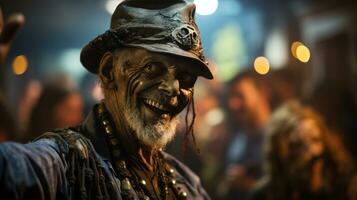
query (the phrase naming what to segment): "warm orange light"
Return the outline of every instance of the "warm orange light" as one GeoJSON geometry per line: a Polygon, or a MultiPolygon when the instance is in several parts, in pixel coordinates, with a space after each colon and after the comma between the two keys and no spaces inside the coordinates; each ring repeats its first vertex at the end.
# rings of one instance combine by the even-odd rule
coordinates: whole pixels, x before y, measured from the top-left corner
{"type": "Polygon", "coordinates": [[[296,53],[297,59],[301,60],[300,61],[305,63],[309,61],[311,55],[310,52],[309,48],[303,45],[301,45],[296,49],[296,53]]]}
{"type": "Polygon", "coordinates": [[[302,42],[295,41],[297,42],[293,42],[291,46],[291,52],[294,57],[297,58],[296,52],[298,47],[304,44],[300,43],[302,42]]]}
{"type": "Polygon", "coordinates": [[[270,69],[270,65],[268,59],[264,57],[257,57],[254,62],[254,68],[256,72],[262,75],[264,75],[268,73],[270,69]]]}
{"type": "Polygon", "coordinates": [[[14,74],[18,75],[22,75],[23,74],[27,71],[28,65],[28,61],[26,57],[27,56],[22,55],[18,55],[20,56],[17,56],[14,60],[12,64],[12,69],[14,74]]]}

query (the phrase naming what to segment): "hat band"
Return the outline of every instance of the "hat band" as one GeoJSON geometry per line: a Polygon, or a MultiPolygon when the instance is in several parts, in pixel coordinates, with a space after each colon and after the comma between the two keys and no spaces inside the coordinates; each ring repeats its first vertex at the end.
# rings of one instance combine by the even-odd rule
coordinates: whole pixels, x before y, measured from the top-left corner
{"type": "Polygon", "coordinates": [[[111,50],[116,48],[122,46],[133,44],[133,45],[148,44],[166,44],[171,43],[176,45],[180,48],[184,50],[189,51],[200,52],[200,43],[199,36],[196,30],[192,25],[185,24],[178,27],[173,30],[165,29],[161,26],[160,27],[147,25],[143,30],[142,26],[122,27],[118,29],[110,29],[100,36],[99,36],[94,40],[96,44],[92,44],[91,46],[102,50],[111,50]]]}

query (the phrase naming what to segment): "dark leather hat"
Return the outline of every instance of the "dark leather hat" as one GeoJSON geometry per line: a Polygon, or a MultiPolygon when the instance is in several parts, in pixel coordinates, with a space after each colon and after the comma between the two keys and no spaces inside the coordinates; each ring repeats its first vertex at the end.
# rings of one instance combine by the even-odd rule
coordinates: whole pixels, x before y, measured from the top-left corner
{"type": "Polygon", "coordinates": [[[139,47],[154,52],[165,53],[188,58],[197,63],[194,70],[199,75],[209,79],[213,78],[205,60],[199,31],[194,19],[195,5],[185,0],[126,0],[118,5],[112,17],[110,29],[90,42],[82,49],[80,58],[83,65],[92,73],[98,73],[98,69],[101,58],[105,52],[116,49],[126,47],[139,47]]]}

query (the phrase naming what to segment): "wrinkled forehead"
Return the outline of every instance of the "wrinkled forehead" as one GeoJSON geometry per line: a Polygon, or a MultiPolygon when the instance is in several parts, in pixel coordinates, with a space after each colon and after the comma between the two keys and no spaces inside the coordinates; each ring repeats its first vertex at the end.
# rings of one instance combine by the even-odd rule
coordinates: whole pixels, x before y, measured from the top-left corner
{"type": "Polygon", "coordinates": [[[151,62],[159,63],[166,67],[170,68],[174,68],[182,73],[187,73],[191,75],[198,76],[200,75],[200,71],[194,66],[197,64],[194,60],[187,58],[173,55],[169,54],[153,52],[144,49],[138,48],[122,48],[124,49],[119,49],[115,51],[117,55],[115,59],[119,59],[124,62],[128,62],[131,64],[130,67],[139,68],[143,67],[147,64],[151,62]]]}

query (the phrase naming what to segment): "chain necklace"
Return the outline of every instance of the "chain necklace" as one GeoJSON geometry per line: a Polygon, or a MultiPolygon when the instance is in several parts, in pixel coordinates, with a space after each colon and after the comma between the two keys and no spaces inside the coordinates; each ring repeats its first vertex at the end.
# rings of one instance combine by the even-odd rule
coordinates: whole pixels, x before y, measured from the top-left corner
{"type": "MultiPolygon", "coordinates": [[[[161,150],[159,152],[154,158],[156,166],[156,172],[154,176],[157,176],[158,185],[160,194],[152,197],[151,193],[145,180],[134,170],[127,166],[128,162],[128,156],[125,157],[124,153],[121,149],[117,136],[114,125],[112,126],[113,123],[110,115],[106,109],[103,102],[96,106],[96,114],[105,133],[107,141],[109,144],[109,149],[111,153],[112,159],[114,163],[114,167],[118,175],[121,182],[121,188],[124,199],[135,199],[130,192],[132,188],[137,194],[139,198],[145,200],[154,199],[167,200],[169,195],[169,187],[176,198],[180,200],[187,200],[187,193],[177,186],[176,181],[173,177],[175,170],[168,165],[163,157],[161,150]]],[[[140,167],[140,161],[137,161],[137,162],[140,167]]],[[[154,188],[155,195],[156,193],[154,188]]]]}

